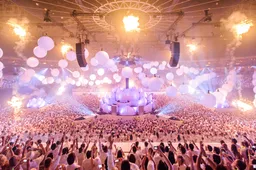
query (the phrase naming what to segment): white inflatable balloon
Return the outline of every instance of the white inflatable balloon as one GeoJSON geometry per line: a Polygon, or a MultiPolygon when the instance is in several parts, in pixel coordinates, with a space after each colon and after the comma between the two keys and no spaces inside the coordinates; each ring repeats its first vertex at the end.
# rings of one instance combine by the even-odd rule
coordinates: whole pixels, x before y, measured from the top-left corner
{"type": "Polygon", "coordinates": [[[76,71],[75,70],[72,74],[73,77],[75,78],[79,78],[80,76],[80,72],[76,71]]]}
{"type": "Polygon", "coordinates": [[[100,65],[104,65],[108,62],[109,58],[109,56],[107,52],[104,51],[100,51],[96,53],[95,57],[100,65]]]}
{"type": "Polygon", "coordinates": [[[97,66],[99,64],[97,59],[95,58],[91,58],[90,62],[92,66],[97,66]]]}
{"type": "Polygon", "coordinates": [[[3,51],[0,47],[0,59],[3,55],[3,51]]]}
{"type": "Polygon", "coordinates": [[[46,50],[47,51],[49,51],[53,49],[54,47],[54,41],[52,40],[53,39],[47,36],[43,36],[39,38],[38,41],[38,46],[46,50]]]}
{"type": "Polygon", "coordinates": [[[105,72],[103,68],[99,68],[97,71],[97,73],[99,76],[103,76],[105,72]]]}
{"type": "Polygon", "coordinates": [[[96,75],[95,74],[91,74],[90,76],[90,80],[94,81],[95,79],[96,81],[96,75]]]}
{"type": "Polygon", "coordinates": [[[105,67],[109,69],[113,68],[116,64],[115,64],[114,60],[110,59],[109,59],[105,65],[105,67]]]}
{"type": "Polygon", "coordinates": [[[30,77],[30,78],[34,76],[36,73],[33,69],[27,69],[24,74],[26,75],[24,76],[30,77]]]}
{"type": "Polygon", "coordinates": [[[201,104],[205,106],[206,107],[211,108],[215,106],[216,104],[216,97],[212,94],[205,94],[202,99],[201,102],[201,104]]]}
{"type": "Polygon", "coordinates": [[[170,81],[171,81],[175,78],[174,77],[173,73],[170,72],[166,74],[166,79],[170,81]]]}
{"type": "Polygon", "coordinates": [[[72,61],[76,60],[76,56],[77,57],[75,52],[74,51],[71,51],[67,52],[66,56],[67,60],[72,61]]]}
{"type": "Polygon", "coordinates": [[[122,77],[127,78],[131,78],[133,74],[133,70],[129,67],[124,67],[122,70],[122,74],[121,72],[122,76],[122,77]]]}
{"type": "Polygon", "coordinates": [[[189,92],[189,86],[184,84],[183,84],[179,86],[179,92],[182,94],[188,94],[189,92]]]}
{"type": "Polygon", "coordinates": [[[0,80],[3,76],[3,73],[4,72],[0,71],[0,80]]]}
{"type": "Polygon", "coordinates": [[[51,71],[51,75],[54,77],[58,77],[60,73],[58,69],[54,68],[56,69],[52,69],[51,71]]]}
{"type": "Polygon", "coordinates": [[[89,65],[85,66],[87,67],[81,67],[82,71],[88,71],[89,69],[89,65]]]}
{"type": "Polygon", "coordinates": [[[149,84],[149,89],[154,90],[152,91],[156,91],[160,90],[163,84],[162,80],[160,78],[154,77],[150,79],[149,84]]]}
{"type": "Polygon", "coordinates": [[[183,70],[181,69],[177,69],[176,72],[177,75],[179,76],[183,75],[183,70]]]}
{"type": "Polygon", "coordinates": [[[68,65],[68,61],[64,59],[60,59],[62,60],[59,60],[58,65],[60,68],[66,68],[68,65]]]}
{"type": "Polygon", "coordinates": [[[44,49],[38,46],[34,48],[33,51],[34,55],[39,58],[43,58],[47,55],[47,51],[44,49]]]}
{"type": "Polygon", "coordinates": [[[59,84],[63,81],[59,78],[54,81],[58,84],[59,84]]]}
{"type": "Polygon", "coordinates": [[[54,78],[52,77],[48,77],[47,80],[48,85],[49,84],[53,84],[54,82],[54,78]]]}
{"type": "Polygon", "coordinates": [[[157,69],[154,67],[153,67],[150,69],[150,73],[154,75],[157,74],[157,69]]]}
{"type": "Polygon", "coordinates": [[[38,66],[39,64],[39,60],[38,59],[34,57],[29,57],[31,58],[28,58],[26,62],[28,66],[33,68],[38,66]]]}
{"type": "Polygon", "coordinates": [[[166,91],[166,95],[170,97],[175,97],[177,94],[177,90],[174,86],[170,86],[168,87],[167,87],[166,91]]]}
{"type": "Polygon", "coordinates": [[[4,68],[4,65],[0,60],[0,70],[1,72],[4,68]]]}
{"type": "Polygon", "coordinates": [[[255,87],[256,85],[256,79],[253,79],[252,83],[255,87]]]}

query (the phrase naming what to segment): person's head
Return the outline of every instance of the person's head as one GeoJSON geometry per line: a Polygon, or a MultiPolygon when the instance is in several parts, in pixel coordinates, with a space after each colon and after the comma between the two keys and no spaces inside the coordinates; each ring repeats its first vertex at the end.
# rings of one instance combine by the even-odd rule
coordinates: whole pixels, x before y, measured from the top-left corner
{"type": "Polygon", "coordinates": [[[238,152],[237,146],[234,144],[232,144],[231,147],[231,151],[235,154],[239,153],[238,152]]]}
{"type": "Polygon", "coordinates": [[[221,145],[225,143],[224,140],[222,140],[220,141],[221,145]]]}
{"type": "Polygon", "coordinates": [[[68,147],[66,147],[62,149],[62,155],[68,154],[69,150],[68,151],[68,147]]]}
{"type": "Polygon", "coordinates": [[[52,163],[52,159],[48,157],[47,159],[46,157],[44,164],[44,168],[49,169],[52,163]]]}
{"type": "Polygon", "coordinates": [[[212,152],[213,149],[211,145],[207,145],[207,150],[210,152],[212,152]]]}
{"type": "Polygon", "coordinates": [[[148,147],[148,142],[144,142],[144,146],[147,147],[148,147]]]}
{"type": "Polygon", "coordinates": [[[137,149],[136,145],[135,147],[134,145],[132,148],[133,153],[136,153],[137,149]]]}
{"type": "Polygon", "coordinates": [[[160,160],[157,167],[157,170],[168,170],[168,165],[167,167],[166,163],[161,160],[160,160]]]}
{"type": "Polygon", "coordinates": [[[10,167],[15,167],[17,165],[18,161],[15,156],[13,156],[9,159],[9,163],[10,167]]]}
{"type": "Polygon", "coordinates": [[[239,160],[236,160],[233,164],[235,169],[236,168],[239,170],[245,170],[246,169],[246,165],[243,161],[239,160]]]}
{"type": "Polygon", "coordinates": [[[130,170],[131,169],[130,164],[128,160],[123,160],[121,164],[121,170],[130,170]]]}
{"type": "Polygon", "coordinates": [[[220,153],[220,148],[216,147],[214,147],[214,152],[219,155],[220,153]]]}
{"type": "Polygon", "coordinates": [[[47,157],[53,159],[53,153],[52,152],[48,154],[47,157]]]}
{"type": "Polygon", "coordinates": [[[75,161],[76,157],[74,153],[70,153],[67,158],[67,161],[68,165],[72,165],[75,161]]]}
{"type": "Polygon", "coordinates": [[[129,162],[134,163],[136,162],[136,158],[134,154],[130,154],[128,158],[129,162]]]}
{"type": "Polygon", "coordinates": [[[55,144],[54,142],[51,146],[51,150],[55,150],[57,146],[56,142],[55,144]]]}
{"type": "Polygon", "coordinates": [[[177,158],[177,163],[180,165],[184,164],[184,158],[183,157],[179,155],[177,158]]]}
{"type": "Polygon", "coordinates": [[[169,147],[167,146],[166,145],[164,151],[167,153],[169,153],[169,147]]]}
{"type": "Polygon", "coordinates": [[[123,154],[121,150],[118,150],[117,153],[117,158],[122,158],[123,156],[123,154]]]}
{"type": "Polygon", "coordinates": [[[103,147],[103,150],[106,154],[108,152],[108,148],[105,144],[103,147]]]}
{"type": "Polygon", "coordinates": [[[231,140],[233,144],[237,144],[237,140],[234,138],[231,140]]]}
{"type": "Polygon", "coordinates": [[[175,162],[175,157],[173,152],[171,151],[169,151],[168,156],[168,158],[171,163],[171,164],[175,164],[176,160],[175,162]]]}
{"type": "Polygon", "coordinates": [[[185,147],[182,146],[181,148],[180,146],[180,150],[182,154],[186,154],[186,150],[185,147]]]}
{"type": "Polygon", "coordinates": [[[22,149],[19,148],[15,149],[14,154],[16,155],[20,155],[22,151],[20,150],[22,149]]]}
{"type": "Polygon", "coordinates": [[[79,149],[79,153],[82,153],[83,152],[83,148],[81,146],[79,149]]]}
{"type": "Polygon", "coordinates": [[[193,155],[192,158],[193,158],[193,162],[196,163],[198,156],[197,155],[193,155]]]}
{"type": "Polygon", "coordinates": [[[219,155],[213,154],[213,160],[217,165],[221,163],[221,159],[219,155]]]}
{"type": "Polygon", "coordinates": [[[83,144],[85,143],[81,144],[81,148],[85,148],[85,144],[83,144]]]}
{"type": "Polygon", "coordinates": [[[89,149],[86,153],[86,157],[87,159],[91,158],[91,151],[89,149]]]}
{"type": "Polygon", "coordinates": [[[135,143],[135,145],[138,149],[139,145],[139,142],[137,141],[135,143]]]}
{"type": "Polygon", "coordinates": [[[207,164],[205,166],[205,170],[213,170],[211,166],[207,164]]]}
{"type": "Polygon", "coordinates": [[[223,165],[217,165],[216,170],[227,170],[227,168],[223,165]]]}
{"type": "Polygon", "coordinates": [[[60,145],[61,143],[61,141],[57,141],[56,144],[56,145],[60,145]]]}
{"type": "Polygon", "coordinates": [[[190,143],[189,146],[189,148],[192,152],[194,149],[194,145],[190,143]]]}

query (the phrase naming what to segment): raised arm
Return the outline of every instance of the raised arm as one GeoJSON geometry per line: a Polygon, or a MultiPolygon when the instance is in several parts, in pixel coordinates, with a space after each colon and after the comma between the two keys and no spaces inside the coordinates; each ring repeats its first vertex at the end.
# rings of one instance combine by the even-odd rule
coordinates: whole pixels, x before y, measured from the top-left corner
{"type": "Polygon", "coordinates": [[[170,161],[162,151],[159,146],[157,150],[157,151],[160,155],[160,156],[164,158],[164,160],[167,165],[169,170],[172,170],[173,169],[172,165],[170,161]]]}

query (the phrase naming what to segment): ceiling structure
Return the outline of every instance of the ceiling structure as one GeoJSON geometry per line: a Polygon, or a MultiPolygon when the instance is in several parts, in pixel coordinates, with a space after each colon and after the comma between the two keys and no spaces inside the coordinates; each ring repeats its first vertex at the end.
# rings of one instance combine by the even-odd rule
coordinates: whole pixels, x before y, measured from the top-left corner
{"type": "MultiPolygon", "coordinates": [[[[49,66],[50,61],[62,58],[59,49],[63,42],[73,45],[80,40],[88,38],[90,41],[88,48],[92,56],[102,48],[109,53],[111,57],[118,55],[123,51],[130,52],[132,49],[134,54],[139,55],[147,61],[154,60],[163,60],[168,61],[169,57],[169,49],[165,44],[166,39],[172,40],[176,38],[182,43],[181,52],[181,60],[191,62],[190,57],[184,43],[184,39],[188,39],[199,42],[201,48],[199,52],[193,56],[193,59],[214,60],[217,58],[224,57],[225,47],[232,38],[232,34],[228,32],[220,25],[220,18],[226,18],[234,11],[239,10],[245,13],[250,19],[255,20],[256,1],[251,0],[0,0],[0,15],[1,21],[0,31],[4,41],[0,41],[0,45],[7,49],[11,46],[15,45],[15,36],[9,36],[10,30],[5,24],[9,18],[16,18],[20,19],[26,16],[29,20],[29,31],[32,36],[30,41],[24,51],[25,55],[29,57],[33,54],[33,49],[38,38],[42,35],[46,34],[54,39],[56,48],[49,55],[45,62],[49,66]],[[138,33],[125,33],[122,25],[122,17],[129,14],[132,14],[140,18],[140,24],[141,31],[138,33]]],[[[248,44],[255,44],[254,40],[256,36],[255,33],[249,33],[242,46],[241,54],[252,56],[256,51],[252,51],[248,52],[248,44]]],[[[11,50],[5,50],[10,57],[6,59],[9,64],[19,64],[20,60],[13,60],[15,53],[11,50]]]]}

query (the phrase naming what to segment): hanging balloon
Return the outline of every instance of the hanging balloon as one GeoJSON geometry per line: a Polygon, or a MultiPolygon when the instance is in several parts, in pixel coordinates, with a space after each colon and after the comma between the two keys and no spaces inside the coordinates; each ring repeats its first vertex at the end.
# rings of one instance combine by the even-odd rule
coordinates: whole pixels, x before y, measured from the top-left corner
{"type": "Polygon", "coordinates": [[[47,51],[44,49],[38,46],[34,48],[33,51],[34,55],[39,58],[43,58],[47,55],[47,51]]]}
{"type": "Polygon", "coordinates": [[[256,80],[255,78],[252,82],[253,85],[256,86],[256,80]]]}
{"type": "Polygon", "coordinates": [[[180,76],[183,74],[183,70],[181,69],[177,69],[176,72],[177,75],[180,76]]]}
{"type": "Polygon", "coordinates": [[[94,84],[93,80],[92,82],[91,80],[89,83],[89,86],[93,86],[94,84]]]}
{"type": "Polygon", "coordinates": [[[183,67],[183,72],[186,74],[190,73],[189,72],[189,68],[187,67],[183,67]]]}
{"type": "Polygon", "coordinates": [[[189,86],[184,84],[183,84],[179,86],[179,92],[182,94],[188,94],[189,92],[189,86]]]}
{"type": "Polygon", "coordinates": [[[76,60],[76,53],[73,51],[68,51],[66,54],[66,56],[67,60],[72,61],[76,60]]]}
{"type": "Polygon", "coordinates": [[[109,59],[106,64],[106,68],[110,69],[116,65],[114,61],[115,60],[109,59]]]}
{"type": "Polygon", "coordinates": [[[22,74],[24,75],[20,76],[20,81],[22,81],[24,83],[29,83],[31,79],[31,77],[26,75],[27,74],[22,74]]]}
{"type": "Polygon", "coordinates": [[[100,51],[96,53],[95,57],[100,65],[104,65],[108,62],[109,58],[109,56],[107,52],[104,51],[100,51]]]}
{"type": "Polygon", "coordinates": [[[84,52],[85,59],[86,58],[90,57],[89,56],[89,52],[85,47],[84,52]]]}
{"type": "Polygon", "coordinates": [[[80,76],[80,72],[76,71],[75,70],[72,74],[74,78],[79,78],[80,76]]]}
{"type": "Polygon", "coordinates": [[[164,64],[160,64],[158,69],[160,70],[164,70],[165,69],[165,65],[164,64]]]}
{"type": "Polygon", "coordinates": [[[59,78],[54,81],[58,84],[59,84],[63,81],[59,78]]]}
{"type": "Polygon", "coordinates": [[[39,64],[39,60],[38,59],[34,57],[29,57],[31,58],[28,58],[26,62],[28,66],[33,68],[38,66],[39,64]]]}
{"type": "Polygon", "coordinates": [[[0,71],[0,80],[3,76],[3,73],[4,72],[0,71]]]}
{"type": "Polygon", "coordinates": [[[59,70],[55,68],[56,69],[52,69],[51,71],[51,75],[54,77],[58,77],[60,72],[59,71],[59,70]]]}
{"type": "Polygon", "coordinates": [[[53,84],[54,82],[54,78],[52,77],[48,77],[47,80],[48,85],[49,84],[53,84]]]}
{"type": "Polygon", "coordinates": [[[79,87],[81,86],[81,82],[77,81],[79,82],[76,82],[76,86],[79,87]]]}
{"type": "Polygon", "coordinates": [[[105,72],[103,68],[99,68],[97,71],[97,74],[100,76],[104,75],[105,72]]]}
{"type": "Polygon", "coordinates": [[[150,73],[154,75],[157,74],[157,69],[153,67],[150,69],[150,73]]]}
{"type": "Polygon", "coordinates": [[[171,81],[175,78],[174,77],[173,73],[169,72],[171,73],[167,73],[166,75],[166,79],[171,81]]]}
{"type": "Polygon", "coordinates": [[[27,69],[24,74],[26,75],[24,76],[30,77],[30,78],[34,76],[36,73],[33,69],[27,69]]]}
{"type": "Polygon", "coordinates": [[[42,84],[46,85],[47,83],[47,79],[46,78],[42,80],[42,84]]]}
{"type": "Polygon", "coordinates": [[[149,89],[154,90],[152,91],[156,91],[160,90],[163,84],[162,80],[160,78],[154,77],[150,79],[149,84],[149,89]]]}
{"type": "Polygon", "coordinates": [[[145,78],[146,77],[145,73],[141,72],[140,74],[139,72],[138,78],[141,79],[145,78]]]}
{"type": "Polygon", "coordinates": [[[59,60],[58,65],[60,68],[66,68],[68,65],[68,61],[64,59],[60,59],[62,60],[59,60]]]}
{"type": "Polygon", "coordinates": [[[46,50],[47,51],[49,51],[53,49],[54,47],[54,42],[50,37],[46,36],[43,36],[39,38],[38,41],[38,46],[46,50]]]}
{"type": "Polygon", "coordinates": [[[201,104],[205,106],[206,107],[211,108],[215,106],[216,104],[216,97],[214,95],[210,94],[205,94],[202,99],[201,102],[201,104]]]}
{"type": "Polygon", "coordinates": [[[134,67],[134,72],[137,73],[141,73],[142,72],[142,68],[140,67],[136,67],[135,69],[134,67]]]}
{"type": "Polygon", "coordinates": [[[3,51],[0,47],[0,59],[3,55],[3,51]]]}
{"type": "Polygon", "coordinates": [[[168,87],[167,87],[166,91],[166,95],[170,97],[175,97],[177,94],[177,90],[174,86],[170,86],[168,87]]]}
{"type": "Polygon", "coordinates": [[[92,66],[97,66],[99,64],[97,59],[95,58],[91,58],[90,62],[92,66]]]}
{"type": "Polygon", "coordinates": [[[0,70],[1,72],[4,68],[4,65],[1,61],[0,63],[0,70]]]}
{"type": "Polygon", "coordinates": [[[253,89],[253,92],[256,93],[256,85],[253,89]]]}
{"type": "Polygon", "coordinates": [[[96,81],[96,75],[95,74],[91,74],[90,76],[90,80],[94,81],[95,79],[96,81]]]}
{"type": "Polygon", "coordinates": [[[141,80],[141,84],[146,88],[148,88],[149,87],[150,79],[150,78],[145,77],[141,80]]]}
{"type": "Polygon", "coordinates": [[[127,78],[131,78],[133,74],[133,70],[129,67],[124,67],[122,70],[122,74],[121,72],[122,76],[122,77],[127,78]]]}

